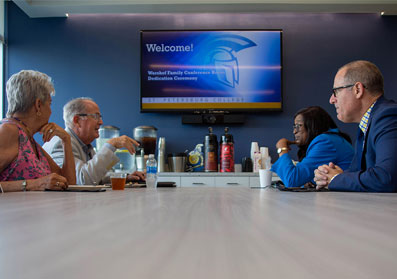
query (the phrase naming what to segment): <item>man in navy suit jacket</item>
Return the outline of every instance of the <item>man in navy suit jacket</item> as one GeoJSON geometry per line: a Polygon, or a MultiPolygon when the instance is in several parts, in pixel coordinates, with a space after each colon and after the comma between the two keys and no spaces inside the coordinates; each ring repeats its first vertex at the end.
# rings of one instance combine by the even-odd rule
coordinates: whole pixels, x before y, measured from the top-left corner
{"type": "Polygon", "coordinates": [[[355,154],[349,169],[343,172],[343,170],[331,162],[327,165],[323,165],[315,170],[315,179],[318,189],[327,187],[331,190],[346,191],[391,192],[397,192],[397,105],[394,101],[383,98],[383,77],[379,69],[373,64],[367,61],[354,61],[340,68],[335,77],[333,92],[330,99],[330,103],[335,105],[338,119],[346,123],[359,123],[355,154]]]}

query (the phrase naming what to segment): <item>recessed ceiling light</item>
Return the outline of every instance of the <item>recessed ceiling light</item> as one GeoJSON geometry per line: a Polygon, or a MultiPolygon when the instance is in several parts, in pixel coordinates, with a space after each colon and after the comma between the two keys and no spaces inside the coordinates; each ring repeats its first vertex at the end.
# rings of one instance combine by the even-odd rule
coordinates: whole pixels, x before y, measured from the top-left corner
{"type": "Polygon", "coordinates": [[[69,14],[67,13],[64,14],[66,15],[64,16],[69,17],[69,14]]]}
{"type": "Polygon", "coordinates": [[[385,12],[383,11],[379,14],[381,14],[381,16],[385,15],[385,12]]]}

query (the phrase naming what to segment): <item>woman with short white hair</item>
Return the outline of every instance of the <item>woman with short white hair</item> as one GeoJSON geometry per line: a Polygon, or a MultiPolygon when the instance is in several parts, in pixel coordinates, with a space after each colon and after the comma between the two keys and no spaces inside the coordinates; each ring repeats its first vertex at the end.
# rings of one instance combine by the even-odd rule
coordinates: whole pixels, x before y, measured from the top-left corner
{"type": "Polygon", "coordinates": [[[48,122],[51,114],[51,103],[52,97],[55,93],[51,78],[45,74],[37,71],[24,70],[11,76],[7,82],[6,87],[8,105],[7,118],[0,121],[0,192],[40,190],[51,189],[60,190],[65,189],[76,182],[74,158],[69,134],[57,124],[48,122]],[[33,138],[37,132],[41,133],[45,143],[53,137],[57,136],[62,139],[65,156],[63,167],[61,169],[33,138]]]}

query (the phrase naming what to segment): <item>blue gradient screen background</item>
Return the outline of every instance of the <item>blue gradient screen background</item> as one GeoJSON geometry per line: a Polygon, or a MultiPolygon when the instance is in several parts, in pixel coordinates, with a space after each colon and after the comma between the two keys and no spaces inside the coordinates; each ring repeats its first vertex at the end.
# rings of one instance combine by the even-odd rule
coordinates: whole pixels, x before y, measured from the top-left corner
{"type": "Polygon", "coordinates": [[[237,31],[141,31],[141,106],[142,110],[155,108],[174,109],[194,108],[195,104],[199,108],[214,109],[218,108],[243,109],[281,109],[282,93],[282,30],[239,30],[237,31]],[[198,105],[206,102],[209,107],[198,105]],[[152,103],[151,107],[145,106],[146,103],[152,103]],[[183,103],[190,103],[190,106],[184,106],[183,103]],[[214,103],[225,103],[219,106],[214,103]],[[159,105],[166,102],[167,106],[159,105]],[[173,106],[174,102],[180,105],[173,106]],[[246,103],[250,105],[241,105],[246,103]]]}

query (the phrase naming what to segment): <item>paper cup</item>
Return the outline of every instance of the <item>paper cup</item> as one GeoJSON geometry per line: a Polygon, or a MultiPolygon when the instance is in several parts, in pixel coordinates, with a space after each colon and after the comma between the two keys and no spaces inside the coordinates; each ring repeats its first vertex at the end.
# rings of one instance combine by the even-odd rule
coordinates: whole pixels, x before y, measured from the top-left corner
{"type": "Polygon", "coordinates": [[[265,157],[269,157],[269,154],[268,147],[260,147],[260,151],[262,156],[265,157]]]}
{"type": "Polygon", "coordinates": [[[255,152],[259,152],[259,147],[258,142],[251,142],[251,146],[250,155],[253,162],[254,162],[254,154],[255,152]]]}
{"type": "Polygon", "coordinates": [[[264,188],[267,187],[271,186],[272,180],[272,172],[268,169],[260,169],[259,171],[260,183],[260,187],[264,188]]]}

